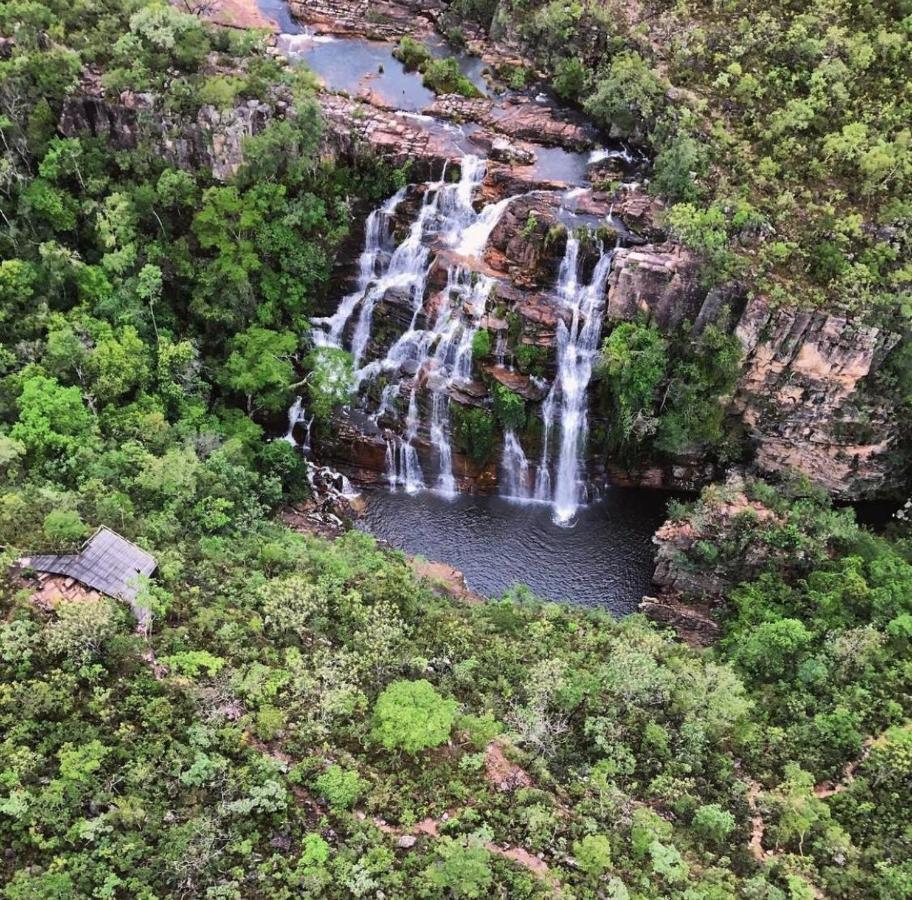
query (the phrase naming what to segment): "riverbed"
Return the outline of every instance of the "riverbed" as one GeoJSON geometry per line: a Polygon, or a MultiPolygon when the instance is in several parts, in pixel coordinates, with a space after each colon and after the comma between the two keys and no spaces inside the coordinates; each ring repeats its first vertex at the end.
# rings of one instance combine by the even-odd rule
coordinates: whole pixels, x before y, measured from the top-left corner
{"type": "Polygon", "coordinates": [[[377,489],[363,492],[366,508],[358,527],[411,554],[447,563],[462,571],[471,590],[492,597],[501,596],[516,584],[526,584],[539,598],[607,609],[618,616],[634,612],[643,595],[650,592],[654,547],[650,538],[663,521],[668,496],[658,492],[612,488],[598,501],[580,509],[571,528],[554,525],[550,504],[508,502],[505,498],[462,495],[449,499],[428,490],[414,494],[377,489]]]}

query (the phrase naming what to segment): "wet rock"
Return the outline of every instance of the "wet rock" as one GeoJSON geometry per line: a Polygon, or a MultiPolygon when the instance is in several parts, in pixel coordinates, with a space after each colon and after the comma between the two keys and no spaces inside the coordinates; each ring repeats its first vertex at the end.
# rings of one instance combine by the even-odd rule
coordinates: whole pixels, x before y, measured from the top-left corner
{"type": "Polygon", "coordinates": [[[499,162],[522,165],[530,165],[535,162],[536,156],[533,150],[516,145],[501,137],[493,139],[490,150],[490,158],[499,162]]]}
{"type": "Polygon", "coordinates": [[[499,365],[489,366],[483,366],[483,371],[490,377],[527,401],[538,402],[543,399],[547,391],[541,384],[537,384],[531,377],[515,370],[511,370],[499,365]]]}
{"type": "Polygon", "coordinates": [[[515,285],[524,288],[540,288],[551,283],[566,243],[566,230],[559,225],[556,212],[558,200],[554,195],[520,196],[507,206],[490,236],[484,259],[493,269],[507,274],[515,285]]]}

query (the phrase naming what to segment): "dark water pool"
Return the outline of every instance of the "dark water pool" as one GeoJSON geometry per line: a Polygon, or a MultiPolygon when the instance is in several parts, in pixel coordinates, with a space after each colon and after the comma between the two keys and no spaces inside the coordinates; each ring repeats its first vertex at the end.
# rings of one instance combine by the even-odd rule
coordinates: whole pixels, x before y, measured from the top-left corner
{"type": "Polygon", "coordinates": [[[430,492],[410,495],[379,490],[364,492],[367,508],[359,527],[407,552],[452,565],[463,572],[470,587],[487,596],[499,596],[519,582],[528,585],[535,594],[548,599],[605,608],[618,615],[634,612],[644,593],[649,593],[654,549],[650,539],[664,518],[667,497],[657,492],[610,489],[603,499],[581,510],[574,528],[554,526],[548,505],[514,503],[498,497],[458,496],[451,500],[430,492]]]}

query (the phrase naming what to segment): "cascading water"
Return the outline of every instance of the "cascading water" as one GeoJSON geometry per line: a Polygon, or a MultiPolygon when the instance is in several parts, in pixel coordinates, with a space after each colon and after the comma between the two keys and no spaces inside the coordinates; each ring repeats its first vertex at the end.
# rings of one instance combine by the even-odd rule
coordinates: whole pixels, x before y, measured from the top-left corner
{"type": "Polygon", "coordinates": [[[583,286],[579,282],[579,240],[570,235],[558,275],[557,293],[563,307],[569,314],[569,327],[562,319],[557,324],[557,376],[542,407],[543,429],[543,451],[536,482],[535,497],[540,500],[552,499],[554,509],[554,521],[559,524],[568,524],[585,498],[580,475],[588,428],[587,403],[589,385],[601,330],[605,290],[614,251],[603,251],[596,265],[590,283],[583,286]],[[550,468],[550,438],[556,421],[560,427],[560,438],[553,493],[550,468]]]}
{"type": "Polygon", "coordinates": [[[389,484],[414,492],[426,486],[416,446],[421,439],[421,424],[417,399],[419,384],[429,389],[431,403],[426,433],[436,457],[435,489],[451,497],[456,491],[450,430],[450,388],[471,376],[472,346],[493,280],[457,263],[448,268],[448,284],[440,296],[438,310],[430,327],[417,328],[418,318],[424,307],[431,243],[435,238],[452,247],[460,257],[476,255],[482,251],[488,238],[511,198],[476,212],[472,199],[485,174],[486,163],[472,154],[461,160],[459,181],[447,183],[445,169],[439,181],[427,184],[420,210],[405,239],[383,262],[388,236],[388,220],[406,194],[401,190],[368,218],[356,292],[345,297],[334,316],[313,321],[322,328],[315,340],[322,345],[340,346],[347,325],[357,314],[350,343],[359,388],[383,374],[395,378],[407,367],[410,374],[384,385],[373,421],[392,415],[408,376],[411,380],[404,436],[387,440],[386,471],[389,484]],[[361,365],[371,338],[373,310],[390,290],[409,293],[412,303],[412,319],[408,329],[395,340],[383,358],[361,365]]]}
{"type": "Polygon", "coordinates": [[[530,468],[527,458],[520,442],[513,430],[506,430],[504,437],[504,445],[501,463],[502,478],[500,494],[510,500],[526,501],[533,498],[530,482],[530,468]]]}
{"type": "Polygon", "coordinates": [[[327,326],[327,331],[320,327],[313,330],[313,337],[316,344],[327,346],[341,346],[341,339],[343,331],[358,304],[363,298],[376,276],[380,260],[389,237],[388,230],[389,219],[405,196],[405,188],[398,191],[379,208],[371,212],[366,221],[364,247],[359,258],[359,272],[356,290],[342,299],[336,312],[330,317],[313,319],[313,325],[327,326]]]}

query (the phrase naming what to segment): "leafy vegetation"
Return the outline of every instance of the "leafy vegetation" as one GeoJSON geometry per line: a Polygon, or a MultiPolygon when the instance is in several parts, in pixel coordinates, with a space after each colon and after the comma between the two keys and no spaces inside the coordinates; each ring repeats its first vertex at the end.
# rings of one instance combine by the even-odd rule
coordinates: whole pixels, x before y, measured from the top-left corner
{"type": "MultiPolygon", "coordinates": [[[[1,9],[0,176],[0,538],[5,575],[0,584],[0,884],[5,898],[160,897],[513,897],[764,898],[908,897],[912,592],[908,534],[876,538],[801,484],[716,487],[691,508],[673,506],[672,519],[700,535],[674,562],[716,589],[721,640],[710,651],[690,647],[636,615],[624,618],[538,601],[521,588],[487,603],[462,603],[417,577],[404,557],[353,531],[331,543],[286,529],[274,512],[307,492],[306,462],[285,442],[265,439],[299,390],[322,423],[352,389],[351,356],[306,344],[308,318],[321,302],[356,200],[370,205],[390,192],[392,173],[366,160],[357,168],[319,159],[320,122],[307,77],[278,65],[254,36],[211,28],[166,4],[9,3],[1,9]],[[290,111],[244,145],[244,164],[224,179],[170,157],[142,130],[132,150],[56,128],[83,69],[101,74],[106,90],[151,92],[151,113],[191,118],[205,105],[288,102],[290,111]],[[137,601],[150,613],[141,629],[128,605],[98,596],[36,603],[33,583],[11,563],[36,548],[69,551],[97,525],[108,525],[157,555],[158,570],[137,601]],[[759,816],[765,853],[750,851],[759,816]]],[[[623,442],[648,440],[669,454],[696,443],[721,449],[719,411],[737,362],[735,345],[718,329],[664,339],[646,323],[627,323],[607,336],[601,364],[605,406],[623,442]]],[[[589,15],[614,29],[614,18],[587,4],[510,4],[555,64],[561,92],[656,139],[670,111],[663,76],[620,40],[602,74],[627,101],[589,83],[590,46],[577,37],[589,15]]],[[[663,148],[656,177],[678,204],[669,224],[727,271],[734,253],[729,212],[755,222],[747,206],[726,205],[703,180],[705,139],[663,148]]],[[[844,199],[874,206],[904,172],[877,175],[870,149],[881,144],[904,104],[895,84],[870,88],[885,103],[879,119],[828,142],[828,152],[860,181],[844,199]]],[[[521,397],[499,387],[491,410],[452,404],[453,440],[480,465],[494,453],[495,423],[519,429],[527,416],[521,397]]],[[[876,8],[859,12],[858,33],[828,36],[829,60],[869,58],[862,81],[896,71],[903,44],[876,8]]],[[[735,95],[756,96],[758,126],[744,120],[732,134],[771,124],[763,97],[784,89],[790,56],[772,71],[729,72],[735,95]]],[[[819,58],[815,8],[798,16],[791,42],[798,59],[819,58]]],[[[839,278],[844,246],[835,225],[812,277],[839,278]]],[[[779,139],[802,151],[825,123],[814,116],[796,129],[792,107],[779,139]]],[[[498,14],[494,3],[459,0],[463,15],[488,25],[498,14]]],[[[778,47],[775,13],[764,8],[737,29],[765,28],[778,47]]],[[[728,61],[734,45],[723,41],[688,78],[728,61]]],[[[536,347],[517,345],[517,365],[526,373],[544,364],[536,347]]],[[[850,81],[833,97],[851,107],[857,86],[850,81]]],[[[715,15],[705,11],[708,30],[691,36],[705,50],[715,15]]],[[[864,232],[858,253],[873,252],[881,238],[864,232]]],[[[744,59],[767,59],[767,47],[750,45],[744,59]]],[[[884,254],[882,279],[896,278],[896,265],[884,254]]],[[[490,356],[490,336],[480,339],[475,358],[490,356]]]]}
{"type": "Polygon", "coordinates": [[[596,372],[601,403],[609,422],[608,450],[629,459],[648,451],[672,456],[698,452],[702,455],[730,459],[739,453],[737,436],[725,421],[727,397],[734,387],[739,373],[742,352],[738,340],[718,325],[709,325],[697,336],[687,323],[669,338],[663,337],[653,323],[627,322],[616,326],[604,341],[596,372]]]}

